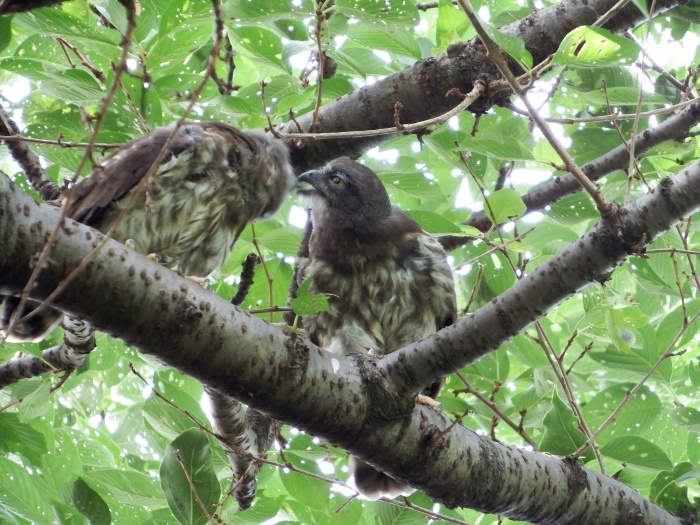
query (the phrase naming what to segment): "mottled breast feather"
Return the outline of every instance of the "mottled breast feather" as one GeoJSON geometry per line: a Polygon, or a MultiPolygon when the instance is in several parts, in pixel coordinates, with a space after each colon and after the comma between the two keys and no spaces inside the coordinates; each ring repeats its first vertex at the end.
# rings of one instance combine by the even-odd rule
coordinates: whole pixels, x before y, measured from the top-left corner
{"type": "MultiPolygon", "coordinates": [[[[294,181],[287,148],[282,141],[254,131],[242,131],[227,124],[205,122],[183,124],[176,132],[174,125],[153,131],[120,147],[88,176],[66,191],[67,216],[105,232],[112,230],[112,237],[121,242],[128,240],[135,242],[135,249],[144,254],[158,253],[166,265],[178,267],[185,275],[204,277],[221,267],[244,227],[251,221],[268,216],[280,207],[294,181]],[[164,148],[163,157],[150,176],[146,176],[164,148]]],[[[17,324],[8,336],[9,341],[34,341],[42,339],[63,316],[59,311],[44,309],[26,322],[17,324]]],[[[0,296],[3,302],[0,318],[0,329],[6,328],[17,304],[14,298],[0,296]]],[[[25,307],[22,318],[35,308],[36,304],[25,307]]]]}
{"type": "MultiPolygon", "coordinates": [[[[436,240],[424,232],[408,214],[390,205],[387,193],[378,177],[366,167],[349,159],[336,159],[322,169],[304,173],[299,178],[299,182],[311,184],[312,189],[300,190],[311,199],[313,227],[309,248],[310,255],[304,266],[302,278],[311,278],[310,292],[329,294],[329,310],[304,318],[304,326],[312,341],[332,352],[382,355],[390,353],[436,332],[454,321],[456,314],[455,293],[452,273],[444,250],[436,240]]],[[[350,469],[356,487],[366,497],[372,499],[410,493],[413,489],[351,456],[350,469]]],[[[442,380],[438,379],[423,392],[436,398],[442,385],[442,380]]]]}

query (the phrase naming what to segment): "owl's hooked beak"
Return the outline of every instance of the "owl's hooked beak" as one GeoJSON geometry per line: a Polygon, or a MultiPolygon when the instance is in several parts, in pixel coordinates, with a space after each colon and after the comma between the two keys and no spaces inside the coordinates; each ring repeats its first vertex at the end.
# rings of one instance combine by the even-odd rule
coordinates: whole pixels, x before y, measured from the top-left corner
{"type": "Polygon", "coordinates": [[[297,178],[296,187],[298,193],[305,196],[323,195],[319,188],[323,186],[323,173],[319,170],[311,170],[303,173],[297,178]],[[310,188],[306,185],[312,186],[310,188]]]}

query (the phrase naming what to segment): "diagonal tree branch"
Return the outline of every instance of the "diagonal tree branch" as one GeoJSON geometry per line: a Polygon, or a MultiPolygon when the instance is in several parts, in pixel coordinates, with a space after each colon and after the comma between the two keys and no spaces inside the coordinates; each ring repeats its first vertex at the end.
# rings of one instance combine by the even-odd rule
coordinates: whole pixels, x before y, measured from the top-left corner
{"type": "MultiPolygon", "coordinates": [[[[450,506],[465,506],[535,523],[616,523],[633,513],[637,523],[681,523],[625,486],[571,462],[493,442],[451,422],[447,417],[413,403],[412,392],[441,374],[451,372],[495,348],[554,305],[639,250],[654,237],[700,207],[700,161],[670,179],[632,205],[622,208],[616,224],[602,223],[562,253],[521,280],[519,284],[471,316],[429,338],[379,360],[327,354],[291,332],[281,330],[247,314],[111,240],[77,278],[56,298],[55,305],[76,315],[228,395],[338,445],[424,491],[435,500],[450,506]],[[548,478],[548,489],[534,480],[548,478]],[[532,290],[543,298],[533,302],[532,290]]],[[[31,257],[43,244],[40,225],[52,225],[59,213],[49,206],[37,205],[4,177],[0,181],[0,293],[18,293],[29,275],[31,257]]],[[[86,234],[98,235],[86,227],[68,220],[58,236],[52,259],[32,291],[33,299],[44,299],[91,248],[86,234]]]]}
{"type": "MultiPolygon", "coordinates": [[[[395,106],[396,102],[402,103],[401,120],[405,124],[426,120],[445,113],[459,103],[458,95],[441,96],[456,89],[463,93],[469,93],[478,79],[487,85],[502,78],[497,68],[486,55],[484,46],[475,39],[469,42],[452,44],[445,53],[419,61],[408,68],[379,80],[373,85],[360,88],[320,108],[318,120],[313,131],[317,133],[388,128],[394,126],[395,106]]],[[[617,3],[613,0],[564,0],[519,21],[501,28],[502,32],[522,39],[537,65],[555,51],[565,35],[578,26],[592,24],[617,3]]],[[[346,138],[339,140],[309,140],[300,148],[292,148],[292,161],[299,172],[324,164],[341,155],[356,157],[368,149],[391,137],[387,135],[382,137],[346,138]]],[[[623,32],[646,20],[646,16],[631,1],[604,26],[614,32],[623,32]]],[[[281,126],[280,132],[291,134],[308,131],[313,119],[313,111],[281,126]]],[[[504,90],[476,101],[469,109],[478,114],[486,112],[493,104],[506,100],[510,93],[504,90]]],[[[680,4],[680,0],[661,0],[654,2],[656,15],[680,4]]]]}

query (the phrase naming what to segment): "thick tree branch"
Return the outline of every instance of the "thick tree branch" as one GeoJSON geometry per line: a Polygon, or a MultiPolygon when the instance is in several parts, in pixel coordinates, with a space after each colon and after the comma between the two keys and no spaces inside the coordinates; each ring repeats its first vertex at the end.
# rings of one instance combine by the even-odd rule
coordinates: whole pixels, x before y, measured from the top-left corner
{"type": "MultiPolygon", "coordinates": [[[[473,40],[467,43],[453,44],[445,53],[419,61],[404,70],[384,78],[369,86],[362,87],[320,108],[318,119],[313,131],[317,133],[376,129],[394,127],[395,105],[398,101],[403,107],[401,113],[402,123],[407,124],[429,119],[442,114],[458,104],[459,97],[442,95],[456,88],[463,93],[471,92],[475,81],[482,80],[486,85],[500,79],[500,74],[489,58],[480,42],[473,40]]],[[[565,0],[559,3],[536,12],[522,20],[501,28],[502,32],[522,39],[537,65],[555,51],[565,35],[578,26],[592,24],[617,3],[613,0],[565,0]]],[[[303,171],[323,164],[341,155],[355,157],[391,136],[369,137],[352,139],[307,141],[302,148],[292,148],[292,160],[298,171],[303,171]]],[[[633,3],[629,3],[604,26],[613,31],[620,32],[631,29],[647,18],[633,3]]],[[[300,132],[297,123],[303,132],[308,131],[314,117],[311,112],[283,125],[280,131],[291,134],[300,132]]],[[[510,94],[502,90],[493,97],[483,97],[470,106],[471,111],[482,114],[493,104],[503,100],[510,94]]],[[[654,3],[657,14],[678,5],[681,0],[660,0],[654,3]]]]}
{"type": "Polygon", "coordinates": [[[385,357],[379,366],[381,372],[412,392],[430,383],[435,376],[448,374],[478,359],[516,335],[549,310],[588,284],[606,276],[610,270],[632,255],[643,253],[644,247],[679,221],[700,209],[700,161],[696,161],[683,171],[661,181],[657,187],[630,205],[620,208],[614,221],[603,221],[556,256],[535,269],[509,289],[471,315],[432,336],[385,357]]]}
{"type": "MultiPolygon", "coordinates": [[[[56,299],[55,305],[92,322],[96,326],[225,393],[340,446],[426,492],[431,498],[450,506],[465,506],[535,523],[616,523],[633,513],[638,523],[681,523],[627,487],[568,461],[490,442],[429,409],[413,405],[412,396],[399,393],[392,385],[397,378],[415,386],[427,383],[438,373],[453,371],[515,334],[518,327],[543,314],[547,304],[555,304],[642,246],[661,231],[700,206],[700,163],[696,163],[622,211],[618,225],[601,225],[514,288],[457,325],[400,352],[375,361],[325,353],[294,334],[247,315],[210,292],[192,284],[111,240],[56,299]],[[546,300],[538,303],[523,301],[533,283],[546,300]],[[423,368],[430,377],[422,383],[423,368]],[[592,258],[579,264],[576,257],[592,258]],[[548,479],[548,484],[537,483],[536,479],[548,479]]],[[[32,256],[44,245],[42,232],[56,222],[59,213],[49,206],[37,205],[4,177],[0,178],[0,292],[18,294],[30,273],[32,256]]],[[[99,234],[68,219],[61,229],[49,263],[43,270],[31,297],[44,299],[89,251],[99,234]]]]}
{"type": "MultiPolygon", "coordinates": [[[[646,130],[636,136],[632,149],[636,158],[640,158],[648,151],[654,147],[671,140],[681,140],[688,135],[690,129],[700,122],[700,104],[693,104],[677,114],[669,117],[657,126],[646,130]]],[[[526,210],[525,214],[541,210],[566,196],[576,193],[581,187],[576,179],[569,173],[561,177],[533,188],[522,197],[526,210]]],[[[584,165],[581,169],[590,180],[595,181],[617,170],[626,169],[630,159],[630,145],[621,144],[615,148],[584,165]]],[[[473,214],[465,224],[486,232],[492,227],[492,223],[482,210],[473,214]]],[[[439,239],[445,250],[451,250],[468,242],[470,237],[445,235],[439,239]]]]}

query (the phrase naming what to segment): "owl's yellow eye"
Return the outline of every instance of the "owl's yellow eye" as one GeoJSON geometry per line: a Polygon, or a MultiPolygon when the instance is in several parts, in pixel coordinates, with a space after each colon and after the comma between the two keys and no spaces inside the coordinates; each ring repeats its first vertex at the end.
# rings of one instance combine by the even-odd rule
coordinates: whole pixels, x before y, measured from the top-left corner
{"type": "Polygon", "coordinates": [[[334,184],[343,187],[347,186],[346,185],[346,183],[344,179],[338,175],[333,175],[330,177],[330,181],[334,184]]]}

